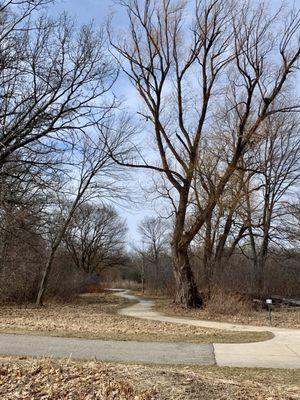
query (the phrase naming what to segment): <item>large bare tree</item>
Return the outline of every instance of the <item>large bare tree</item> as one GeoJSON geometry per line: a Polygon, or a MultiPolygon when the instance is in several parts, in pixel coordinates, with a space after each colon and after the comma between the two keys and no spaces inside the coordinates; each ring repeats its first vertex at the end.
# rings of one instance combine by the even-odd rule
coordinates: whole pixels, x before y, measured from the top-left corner
{"type": "MultiPolygon", "coordinates": [[[[110,39],[121,60],[121,65],[141,98],[143,106],[139,113],[145,118],[145,131],[152,131],[159,160],[153,164],[151,154],[140,162],[132,161],[128,166],[147,169],[160,173],[167,184],[166,190],[172,200],[175,216],[172,244],[173,267],[176,284],[176,303],[189,307],[200,306],[202,301],[198,292],[188,256],[188,249],[195,236],[210,216],[227,184],[264,120],[280,112],[298,109],[299,103],[286,94],[288,83],[292,81],[298,66],[300,52],[299,41],[300,13],[292,9],[286,16],[283,11],[273,14],[262,5],[253,8],[248,1],[239,2],[227,0],[193,1],[188,2],[171,0],[121,0],[121,4],[127,12],[130,31],[118,39],[110,39]],[[200,211],[192,215],[189,211],[194,176],[205,137],[212,133],[219,135],[221,143],[230,143],[228,156],[215,188],[200,211]]],[[[126,164],[123,160],[119,159],[119,163],[126,164]]]]}

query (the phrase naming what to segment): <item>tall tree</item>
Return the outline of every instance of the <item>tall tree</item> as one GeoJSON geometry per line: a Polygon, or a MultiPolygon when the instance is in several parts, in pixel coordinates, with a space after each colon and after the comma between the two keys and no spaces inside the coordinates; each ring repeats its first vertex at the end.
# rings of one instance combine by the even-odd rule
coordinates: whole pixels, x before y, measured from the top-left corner
{"type": "Polygon", "coordinates": [[[278,238],[283,239],[280,233],[281,229],[280,225],[284,215],[291,211],[285,207],[285,203],[292,194],[294,188],[299,183],[300,175],[300,170],[299,157],[300,153],[299,128],[299,119],[292,114],[287,113],[283,115],[272,116],[265,121],[261,129],[261,139],[259,145],[254,149],[257,166],[256,174],[252,178],[252,186],[261,188],[257,193],[254,206],[253,201],[249,201],[249,205],[248,211],[251,216],[252,226],[248,228],[251,239],[252,258],[254,270],[253,279],[253,290],[263,294],[264,290],[264,273],[266,261],[269,254],[270,245],[277,242],[278,238]]]}
{"type": "Polygon", "coordinates": [[[293,9],[282,21],[280,12],[270,16],[264,6],[250,7],[249,1],[240,3],[228,0],[195,1],[189,2],[171,0],[155,1],[122,0],[129,22],[129,32],[118,40],[110,39],[115,51],[125,62],[120,64],[142,100],[144,107],[140,114],[154,134],[154,140],[159,160],[156,165],[144,156],[141,162],[126,163],[120,158],[119,163],[138,168],[146,168],[161,174],[167,183],[166,190],[171,197],[175,218],[172,240],[172,252],[173,268],[176,284],[176,303],[189,307],[196,307],[202,304],[190,263],[188,249],[195,236],[209,218],[232,175],[236,170],[241,159],[265,119],[282,111],[298,109],[298,103],[289,102],[283,91],[294,76],[300,53],[299,40],[300,14],[293,9]],[[219,136],[221,143],[230,143],[230,150],[214,191],[200,211],[193,216],[190,212],[190,204],[194,176],[202,148],[205,144],[204,137],[212,133],[219,136]]]}

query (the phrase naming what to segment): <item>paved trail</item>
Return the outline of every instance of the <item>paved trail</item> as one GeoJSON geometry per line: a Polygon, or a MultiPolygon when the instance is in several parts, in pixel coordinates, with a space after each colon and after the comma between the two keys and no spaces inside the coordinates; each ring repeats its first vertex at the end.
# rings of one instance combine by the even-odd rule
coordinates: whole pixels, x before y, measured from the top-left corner
{"type": "Polygon", "coordinates": [[[190,364],[211,365],[215,363],[212,345],[206,344],[173,343],[123,341],[111,341],[53,337],[26,335],[22,335],[0,334],[0,354],[23,356],[64,358],[69,358],[87,360],[95,360],[119,362],[138,362],[162,364],[190,364]]]}
{"type": "Polygon", "coordinates": [[[198,320],[185,318],[167,316],[157,311],[153,310],[153,301],[142,299],[142,300],[123,291],[124,292],[117,292],[116,295],[133,300],[138,300],[138,303],[121,310],[120,313],[128,316],[150,320],[160,321],[184,324],[194,326],[234,331],[269,331],[274,334],[274,338],[268,341],[253,343],[225,344],[213,344],[215,357],[217,365],[222,366],[245,367],[284,368],[300,368],[300,329],[291,329],[277,328],[268,326],[262,327],[247,325],[219,322],[198,320]]]}
{"type": "Polygon", "coordinates": [[[7,355],[30,356],[51,356],[59,358],[70,357],[78,359],[94,359],[106,361],[129,362],[140,362],[164,364],[186,364],[209,365],[215,364],[222,366],[286,368],[300,368],[300,330],[285,329],[266,327],[258,327],[189,319],[166,316],[153,310],[153,301],[143,300],[124,291],[115,294],[126,298],[137,300],[138,303],[121,310],[120,314],[144,319],[177,323],[225,330],[252,331],[273,331],[274,339],[265,342],[244,344],[214,344],[166,343],[123,341],[110,341],[52,337],[25,335],[0,334],[0,354],[7,355]]]}

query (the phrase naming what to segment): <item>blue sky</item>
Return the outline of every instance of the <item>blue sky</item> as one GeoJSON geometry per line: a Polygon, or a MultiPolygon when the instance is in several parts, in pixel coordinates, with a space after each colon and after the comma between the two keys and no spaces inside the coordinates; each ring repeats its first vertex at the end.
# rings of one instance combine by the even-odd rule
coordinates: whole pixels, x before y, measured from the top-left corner
{"type": "MultiPolygon", "coordinates": [[[[57,0],[56,3],[55,8],[58,12],[66,10],[67,11],[74,16],[81,22],[85,23],[91,21],[92,19],[96,22],[103,22],[108,15],[115,9],[116,10],[120,7],[115,7],[115,3],[114,0],[57,0]]],[[[116,19],[117,17],[119,23],[123,20],[122,16],[116,15],[116,19]]]]}
{"type": "MultiPolygon", "coordinates": [[[[58,14],[64,11],[66,11],[80,23],[88,23],[92,20],[96,23],[104,23],[109,15],[113,13],[114,15],[114,23],[120,28],[127,18],[120,11],[120,7],[117,7],[115,0],[57,0],[51,10],[54,14],[58,14]]],[[[129,230],[129,243],[133,241],[136,246],[136,243],[139,238],[137,231],[137,227],[140,221],[146,216],[154,215],[151,204],[145,204],[145,201],[141,200],[141,206],[137,207],[131,207],[131,209],[120,209],[119,211],[122,216],[127,219],[129,230]]],[[[135,104],[135,94],[127,80],[122,82],[122,93],[126,98],[129,104],[135,104]]],[[[140,193],[140,183],[136,182],[135,188],[137,187],[140,193]]]]}

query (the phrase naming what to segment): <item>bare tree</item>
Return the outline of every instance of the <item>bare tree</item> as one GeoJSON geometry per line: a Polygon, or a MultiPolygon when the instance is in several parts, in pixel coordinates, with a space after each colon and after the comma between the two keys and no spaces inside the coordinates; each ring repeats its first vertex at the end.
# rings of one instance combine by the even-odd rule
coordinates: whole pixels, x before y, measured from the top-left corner
{"type": "Polygon", "coordinates": [[[47,18],[41,14],[36,18],[30,18],[33,9],[48,1],[1,1],[0,10],[0,41],[1,47],[0,78],[0,165],[9,161],[13,154],[25,148],[27,151],[40,144],[50,145],[51,141],[60,140],[68,144],[71,136],[100,122],[106,113],[111,107],[112,101],[106,102],[105,98],[117,75],[117,71],[106,53],[105,44],[105,36],[101,30],[95,31],[92,25],[79,28],[64,14],[56,20],[47,18]]]}
{"type": "Polygon", "coordinates": [[[65,244],[77,268],[82,270],[90,274],[95,273],[99,274],[103,271],[108,268],[120,266],[124,261],[124,246],[126,238],[126,226],[116,211],[112,206],[89,204],[81,204],[77,209],[64,237],[65,244]]]}
{"type": "Polygon", "coordinates": [[[161,257],[168,247],[168,238],[167,233],[168,229],[167,222],[158,217],[146,217],[139,225],[139,232],[141,236],[144,245],[143,258],[143,262],[146,260],[152,265],[154,266],[155,274],[155,287],[157,288],[159,284],[159,268],[160,270],[162,260],[161,257]]]}
{"type": "Polygon", "coordinates": [[[300,52],[299,43],[300,14],[293,10],[285,17],[283,30],[279,13],[269,16],[263,6],[251,8],[248,2],[239,3],[225,0],[183,2],[179,1],[120,0],[127,12],[130,32],[117,41],[110,39],[115,50],[126,61],[122,65],[125,72],[142,99],[144,108],[140,113],[154,133],[154,140],[160,161],[155,164],[143,157],[143,162],[126,163],[120,158],[119,163],[138,168],[146,168],[161,174],[167,183],[166,191],[171,200],[175,215],[172,243],[173,270],[176,282],[176,303],[189,307],[195,307],[202,304],[190,264],[188,250],[191,242],[210,216],[231,177],[236,170],[241,159],[265,119],[280,112],[298,109],[299,104],[289,102],[283,91],[293,76],[298,64],[300,52]],[[201,147],[205,145],[204,136],[213,131],[220,136],[220,142],[231,143],[230,151],[213,193],[199,212],[191,216],[190,205],[193,179],[201,152],[201,147]]]}
{"type": "Polygon", "coordinates": [[[3,56],[8,55],[7,50],[13,48],[14,41],[8,40],[12,38],[11,34],[15,33],[20,32],[26,25],[29,19],[38,11],[43,7],[48,4],[53,3],[53,0],[2,0],[0,4],[0,42],[4,46],[1,48],[2,52],[1,68],[5,67],[6,63],[4,61],[8,60],[3,56]]]}
{"type": "Polygon", "coordinates": [[[45,190],[45,186],[49,178],[39,173],[38,178],[35,171],[30,166],[17,163],[10,163],[9,168],[7,164],[2,166],[0,177],[0,274],[1,298],[7,300],[23,301],[32,300],[36,293],[36,283],[39,276],[41,261],[45,254],[46,241],[43,236],[45,211],[49,201],[45,190]]]}
{"type": "Polygon", "coordinates": [[[75,191],[73,188],[73,199],[60,223],[56,233],[54,234],[49,254],[42,278],[39,291],[36,302],[37,305],[42,305],[49,278],[52,268],[54,259],[57,251],[62,242],[71,221],[78,207],[85,202],[89,201],[95,197],[102,200],[116,197],[120,200],[126,195],[126,191],[121,181],[122,175],[111,158],[107,148],[109,148],[117,158],[121,153],[124,158],[127,148],[128,136],[118,130],[114,130],[108,119],[104,127],[99,127],[88,137],[85,132],[83,137],[80,137],[74,152],[74,166],[77,165],[78,169],[75,168],[73,174],[74,182],[78,182],[75,191]]]}
{"type": "Polygon", "coordinates": [[[141,291],[143,295],[145,291],[146,279],[146,252],[143,245],[141,246],[135,246],[134,245],[132,254],[130,256],[131,263],[133,267],[137,269],[141,283],[142,286],[141,291]]]}
{"type": "Polygon", "coordinates": [[[291,211],[285,206],[288,197],[292,195],[293,188],[299,183],[300,173],[299,157],[300,153],[300,142],[298,137],[299,133],[298,131],[299,121],[294,115],[286,114],[272,117],[266,120],[262,127],[262,134],[264,137],[260,143],[259,148],[256,148],[257,170],[252,184],[261,190],[256,192],[256,199],[249,198],[248,210],[251,223],[249,230],[254,270],[253,283],[253,290],[264,293],[264,271],[270,245],[280,241],[284,241],[283,232],[281,225],[284,216],[291,211]]]}
{"type": "Polygon", "coordinates": [[[284,218],[284,223],[282,227],[293,251],[297,251],[299,247],[300,239],[300,204],[299,193],[294,202],[289,201],[285,204],[287,208],[288,212],[288,218],[284,218]]]}

